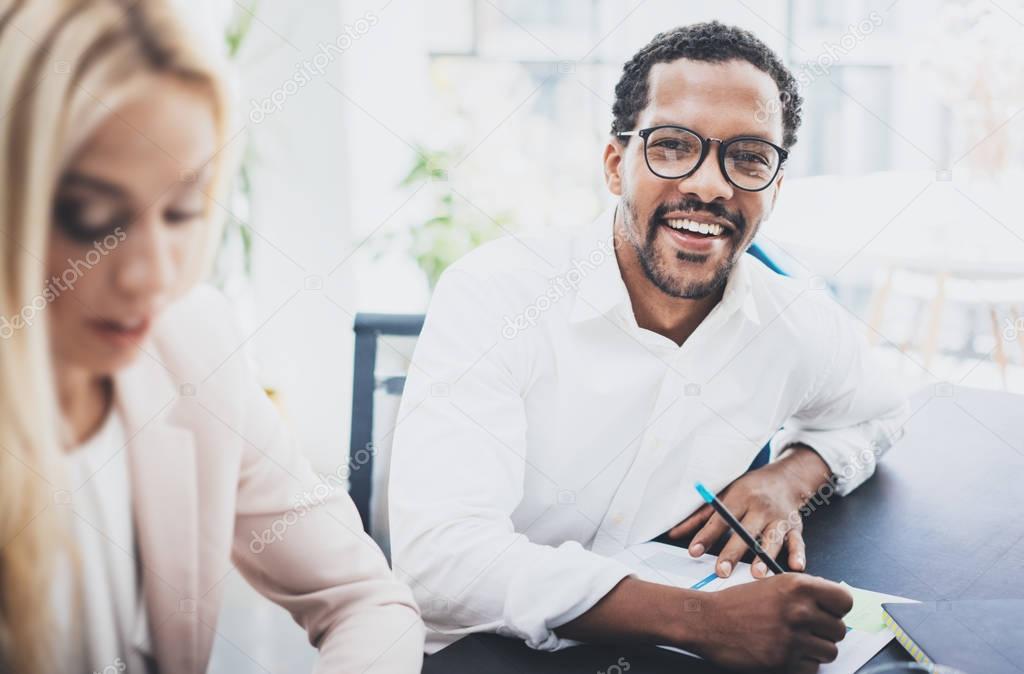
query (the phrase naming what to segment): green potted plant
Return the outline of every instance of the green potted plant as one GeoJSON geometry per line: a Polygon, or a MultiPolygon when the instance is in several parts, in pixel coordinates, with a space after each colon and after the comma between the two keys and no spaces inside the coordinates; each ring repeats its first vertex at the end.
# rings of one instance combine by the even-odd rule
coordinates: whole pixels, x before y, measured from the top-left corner
{"type": "Polygon", "coordinates": [[[413,224],[408,230],[408,252],[425,276],[432,291],[443,271],[463,255],[482,244],[509,232],[510,218],[504,212],[489,216],[460,196],[449,181],[449,170],[454,164],[457,155],[450,151],[416,147],[416,156],[408,173],[399,184],[404,188],[430,188],[436,195],[432,214],[424,220],[413,224]]]}

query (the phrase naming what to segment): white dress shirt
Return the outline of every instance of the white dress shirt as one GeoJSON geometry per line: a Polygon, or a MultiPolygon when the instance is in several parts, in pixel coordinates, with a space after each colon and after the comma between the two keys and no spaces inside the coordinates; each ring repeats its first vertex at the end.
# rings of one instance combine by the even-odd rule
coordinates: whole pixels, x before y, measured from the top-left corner
{"type": "Polygon", "coordinates": [[[876,459],[899,437],[906,414],[905,401],[873,359],[856,325],[825,289],[778,275],[747,254],[735,265],[721,301],[682,346],[637,325],[612,247],[612,216],[608,212],[591,227],[534,238],[506,238],[481,247],[452,266],[438,283],[411,365],[394,441],[389,495],[393,562],[397,574],[413,588],[428,625],[428,654],[470,632],[488,631],[523,639],[533,648],[552,650],[574,643],[556,636],[552,630],[584,613],[631,571],[606,556],[664,533],[700,506],[695,480],[718,492],[743,473],[770,438],[773,458],[794,442],[813,446],[837,476],[836,491],[845,495],[873,473],[876,459]]]}

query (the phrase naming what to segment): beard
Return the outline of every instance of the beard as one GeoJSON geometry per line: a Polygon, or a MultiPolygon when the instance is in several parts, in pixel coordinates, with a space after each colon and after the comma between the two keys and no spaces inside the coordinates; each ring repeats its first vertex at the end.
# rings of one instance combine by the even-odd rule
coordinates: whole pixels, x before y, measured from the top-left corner
{"type": "Polygon", "coordinates": [[[688,199],[669,204],[664,203],[658,206],[650,217],[643,242],[639,238],[638,217],[635,204],[624,195],[624,222],[627,238],[637,254],[641,267],[649,281],[662,292],[670,297],[684,299],[703,299],[722,290],[727,282],[735,263],[737,249],[747,230],[747,223],[742,214],[729,211],[723,205],[688,199]],[[710,255],[695,254],[677,250],[671,252],[672,258],[667,260],[660,256],[656,244],[659,232],[666,214],[673,211],[703,212],[728,220],[735,228],[728,243],[729,249],[723,259],[709,274],[698,278],[694,272],[709,260],[710,255]]]}

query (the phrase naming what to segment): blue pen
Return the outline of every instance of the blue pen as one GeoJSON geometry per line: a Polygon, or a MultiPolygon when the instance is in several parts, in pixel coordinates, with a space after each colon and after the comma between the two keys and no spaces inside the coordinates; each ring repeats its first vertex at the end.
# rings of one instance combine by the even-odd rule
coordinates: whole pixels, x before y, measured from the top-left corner
{"type": "Polygon", "coordinates": [[[697,491],[706,502],[711,505],[730,527],[756,554],[775,574],[781,574],[785,571],[772,557],[765,552],[758,541],[745,529],[720,500],[698,481],[695,485],[697,491]]]}

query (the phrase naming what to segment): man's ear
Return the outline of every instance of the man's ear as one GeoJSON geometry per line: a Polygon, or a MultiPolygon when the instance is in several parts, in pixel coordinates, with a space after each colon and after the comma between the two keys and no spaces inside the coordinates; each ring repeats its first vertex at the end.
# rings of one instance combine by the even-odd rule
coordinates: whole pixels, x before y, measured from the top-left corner
{"type": "Polygon", "coordinates": [[[611,193],[617,196],[622,196],[622,182],[620,173],[623,163],[623,157],[626,147],[622,145],[618,139],[613,138],[607,143],[603,157],[603,161],[604,173],[607,187],[611,193]]]}

